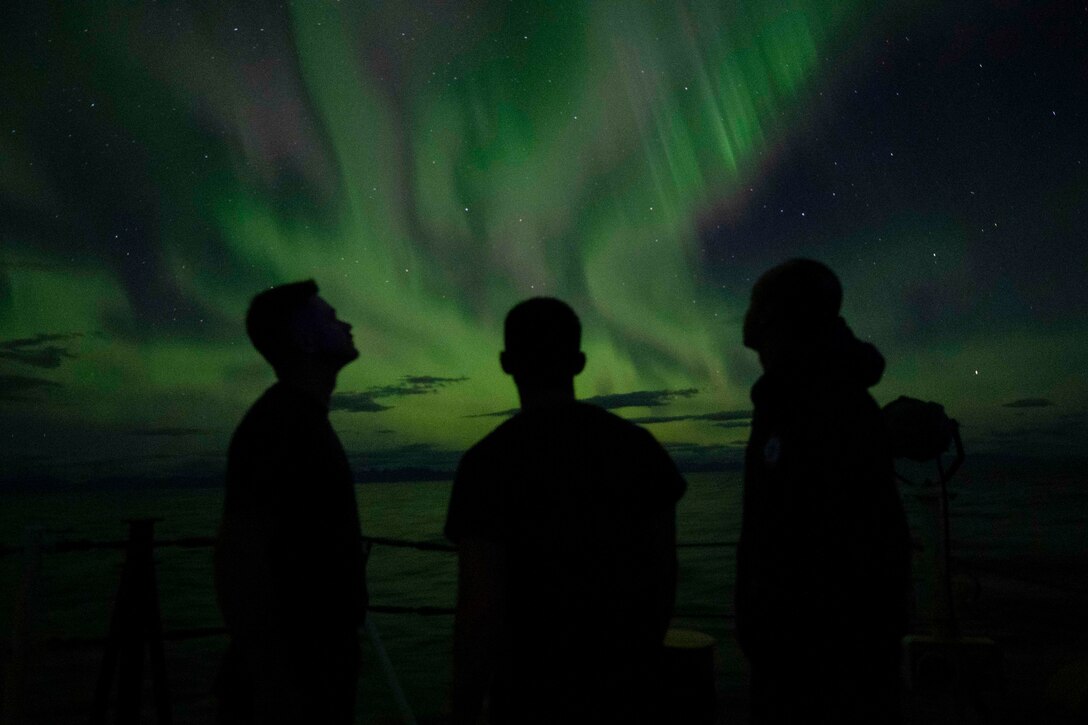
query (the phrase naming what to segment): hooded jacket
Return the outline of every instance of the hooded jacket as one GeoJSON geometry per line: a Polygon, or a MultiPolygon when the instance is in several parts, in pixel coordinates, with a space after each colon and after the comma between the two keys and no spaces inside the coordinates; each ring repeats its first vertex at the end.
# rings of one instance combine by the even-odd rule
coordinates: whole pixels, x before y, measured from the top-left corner
{"type": "Polygon", "coordinates": [[[741,539],[738,548],[736,598],[738,642],[750,659],[775,657],[807,647],[856,649],[897,640],[906,630],[909,608],[910,562],[909,530],[895,484],[892,453],[878,406],[867,390],[881,379],[885,360],[873,345],[857,340],[840,317],[826,330],[798,344],[776,369],[767,370],[752,388],[753,420],[746,456],[741,539]]]}

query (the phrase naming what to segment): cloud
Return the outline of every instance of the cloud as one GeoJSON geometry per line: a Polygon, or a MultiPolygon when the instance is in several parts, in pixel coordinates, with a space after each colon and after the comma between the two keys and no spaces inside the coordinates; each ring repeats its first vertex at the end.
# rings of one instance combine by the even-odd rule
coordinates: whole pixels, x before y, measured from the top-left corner
{"type": "MultiPolygon", "coordinates": [[[[594,396],[588,398],[580,399],[580,402],[592,404],[605,409],[617,409],[631,407],[659,407],[667,404],[677,397],[690,397],[698,393],[696,388],[676,390],[636,391],[624,393],[594,396]]],[[[497,417],[509,417],[519,412],[518,407],[507,410],[464,416],[468,418],[497,417]]],[[[644,418],[631,420],[636,423],[645,422],[660,422],[665,418],[657,419],[644,418]]],[[[686,416],[677,416],[677,420],[686,419],[686,416]]]]}
{"type": "Polygon", "coordinates": [[[743,427],[748,425],[753,412],[745,410],[721,411],[703,414],[680,415],[670,416],[650,416],[630,419],[631,422],[642,425],[649,424],[667,423],[681,421],[716,421],[720,427],[743,427]]]}
{"type": "Polygon", "coordinates": [[[399,397],[434,393],[450,384],[467,381],[467,377],[450,378],[422,375],[409,376],[402,377],[400,382],[396,384],[370,388],[367,392],[374,397],[399,397]]]}
{"type": "Polygon", "coordinates": [[[402,397],[437,393],[441,389],[451,384],[467,381],[468,377],[442,377],[426,375],[410,375],[402,377],[398,383],[390,385],[372,387],[364,391],[335,393],[330,402],[330,409],[354,413],[369,412],[379,412],[393,408],[376,401],[379,398],[402,397]]]}
{"type": "Polygon", "coordinates": [[[65,359],[73,359],[77,356],[69,351],[67,347],[48,343],[66,342],[82,336],[79,332],[70,334],[38,334],[33,337],[8,340],[0,342],[0,358],[35,367],[51,369],[59,367],[65,359]]]}
{"type": "Polygon", "coordinates": [[[405,376],[402,380],[406,383],[413,386],[443,387],[451,383],[463,382],[469,380],[466,376],[451,378],[431,376],[405,376]]]}
{"type": "Polygon", "coordinates": [[[181,437],[197,435],[207,435],[213,431],[206,429],[187,427],[156,427],[158,428],[140,429],[136,429],[128,432],[132,435],[148,436],[157,437],[181,437]]]}
{"type": "Polygon", "coordinates": [[[699,390],[692,388],[687,389],[675,390],[638,391],[615,394],[595,396],[583,399],[582,402],[593,404],[606,409],[616,409],[630,407],[657,407],[666,405],[676,398],[680,397],[687,398],[696,394],[699,390]]]}
{"type": "Polygon", "coordinates": [[[1054,402],[1045,398],[1023,398],[1003,404],[1003,407],[1016,408],[1037,408],[1055,406],[1054,402]]]}
{"type": "Polygon", "coordinates": [[[423,386],[415,386],[404,384],[393,384],[395,385],[382,386],[370,388],[365,392],[375,397],[404,397],[417,395],[430,394],[436,392],[436,389],[423,386]]]}
{"type": "Polygon", "coordinates": [[[0,400],[11,401],[26,401],[38,399],[34,396],[27,396],[26,393],[62,387],[59,383],[46,379],[16,375],[0,375],[0,400]]]}
{"type": "Polygon", "coordinates": [[[518,413],[521,410],[517,408],[507,409],[507,410],[478,414],[468,415],[463,417],[470,418],[499,417],[509,417],[518,413]]]}
{"type": "Polygon", "coordinates": [[[372,392],[345,392],[332,395],[329,407],[330,411],[343,411],[352,413],[373,412],[380,412],[392,408],[375,401],[372,392]]]}

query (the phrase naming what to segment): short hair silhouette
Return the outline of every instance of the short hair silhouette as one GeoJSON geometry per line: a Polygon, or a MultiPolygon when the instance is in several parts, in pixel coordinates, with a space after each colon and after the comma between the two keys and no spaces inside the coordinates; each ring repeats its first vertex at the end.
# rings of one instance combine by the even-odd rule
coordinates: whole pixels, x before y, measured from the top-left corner
{"type": "Polygon", "coordinates": [[[506,371],[514,375],[530,379],[552,379],[572,376],[580,370],[579,361],[585,362],[580,353],[581,325],[578,317],[571,307],[558,299],[547,297],[535,297],[521,302],[511,309],[505,318],[503,364],[506,371]]]}
{"type": "Polygon", "coordinates": [[[521,408],[462,456],[451,491],[445,535],[458,545],[458,595],[454,631],[453,723],[476,723],[488,698],[491,723],[655,723],[663,721],[645,712],[657,709],[655,688],[665,632],[673,611],[676,584],[675,505],[687,486],[667,453],[648,431],[601,408],[576,400],[574,378],[585,366],[579,317],[564,301],[537,296],[514,305],[505,318],[501,366],[517,385],[521,408]]]}
{"type": "Polygon", "coordinates": [[[319,291],[316,282],[312,279],[275,286],[258,294],[253,299],[246,315],[246,331],[253,345],[278,372],[294,353],[290,332],[292,317],[302,309],[312,299],[317,296],[319,291]]]}
{"type": "Polygon", "coordinates": [[[763,341],[763,336],[769,328],[784,326],[801,333],[835,320],[839,316],[843,294],[842,286],[834,272],[822,262],[796,257],[765,272],[754,285],[749,310],[744,322],[743,342],[746,347],[757,349],[763,341]]]}

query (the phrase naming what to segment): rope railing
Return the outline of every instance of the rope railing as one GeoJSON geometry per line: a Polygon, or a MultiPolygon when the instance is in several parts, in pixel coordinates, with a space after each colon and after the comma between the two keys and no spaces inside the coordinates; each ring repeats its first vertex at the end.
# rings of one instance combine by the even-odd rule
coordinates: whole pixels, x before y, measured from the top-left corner
{"type": "MultiPolygon", "coordinates": [[[[76,553],[97,550],[125,550],[131,542],[124,540],[102,540],[78,539],[55,542],[37,547],[38,553],[76,553]]],[[[452,544],[434,541],[416,541],[389,537],[361,536],[364,542],[373,545],[452,553],[458,549],[452,544]]],[[[367,611],[377,614],[431,616],[452,616],[456,610],[452,607],[425,605],[414,606],[370,604],[367,611]]],[[[168,630],[161,633],[162,641],[179,641],[226,635],[229,631],[224,627],[205,626],[168,630]]],[[[172,548],[192,549],[213,547],[216,539],[210,536],[191,536],[168,539],[159,539],[146,542],[153,548],[172,548]]],[[[109,637],[54,637],[46,641],[59,649],[74,649],[102,646],[108,642],[109,637]]],[[[735,614],[729,612],[704,611],[678,611],[673,616],[690,619],[733,619],[735,614]]],[[[677,548],[708,548],[737,546],[735,541],[678,542],[677,548]]],[[[0,545],[0,557],[22,553],[27,547],[0,545]]]]}
{"type": "MultiPolygon", "coordinates": [[[[83,539],[43,542],[41,529],[28,530],[27,544],[23,546],[0,545],[0,557],[23,553],[27,556],[26,587],[33,590],[40,555],[108,550],[125,552],[123,569],[108,634],[103,637],[52,637],[41,642],[59,650],[102,648],[105,652],[91,711],[91,722],[96,725],[104,725],[115,682],[119,688],[117,696],[118,709],[130,720],[139,715],[143,662],[145,654],[150,658],[152,686],[159,723],[171,722],[163,643],[228,635],[227,628],[220,626],[202,626],[165,630],[162,625],[152,550],[165,548],[200,549],[215,546],[215,537],[192,536],[169,539],[154,539],[154,524],[162,519],[128,519],[129,536],[128,540],[101,540],[83,539]]],[[[448,553],[456,552],[456,547],[444,541],[417,541],[387,537],[361,536],[365,544],[448,553]]],[[[370,604],[367,611],[376,614],[429,616],[452,616],[457,610],[449,606],[418,605],[414,606],[370,604]]],[[[709,611],[676,611],[673,616],[680,619],[734,619],[734,613],[709,611]]],[[[678,548],[735,547],[736,541],[679,542],[678,548]]],[[[372,619],[368,619],[367,628],[377,647],[381,648],[372,619]]]]}
{"type": "MultiPolygon", "coordinates": [[[[37,553],[46,554],[77,553],[98,550],[126,550],[131,542],[127,540],[108,540],[75,539],[37,545],[35,549],[37,553]]],[[[366,544],[426,551],[456,553],[457,547],[449,543],[437,541],[422,541],[363,535],[362,539],[366,544]]],[[[455,608],[428,605],[414,606],[371,604],[367,610],[377,614],[412,614],[420,616],[449,616],[455,613],[455,608]]],[[[215,543],[215,536],[189,536],[169,539],[154,539],[146,543],[153,549],[170,548],[195,549],[212,547],[215,543]]],[[[161,632],[163,640],[170,641],[225,635],[228,631],[222,627],[195,627],[161,632]]],[[[49,639],[50,643],[60,648],[76,648],[88,646],[100,646],[108,640],[104,637],[69,637],[49,639]]],[[[724,548],[737,546],[737,541],[693,541],[677,543],[677,548],[724,548]]],[[[674,616],[692,619],[707,618],[733,619],[734,615],[729,612],[692,611],[688,612],[676,612],[674,616]]],[[[0,558],[23,553],[27,547],[0,544],[0,558]]]]}
{"type": "MultiPolygon", "coordinates": [[[[457,610],[452,607],[428,606],[369,605],[368,612],[376,614],[432,616],[453,616],[457,610]]],[[[183,641],[229,635],[228,628],[220,626],[205,626],[173,629],[162,632],[162,641],[183,641]]],[[[59,650],[75,650],[101,647],[107,643],[108,637],[54,637],[46,640],[47,644],[59,650]]],[[[731,612],[703,611],[678,611],[673,613],[673,618],[684,619],[716,619],[731,620],[735,619],[735,614],[731,612]]]]}

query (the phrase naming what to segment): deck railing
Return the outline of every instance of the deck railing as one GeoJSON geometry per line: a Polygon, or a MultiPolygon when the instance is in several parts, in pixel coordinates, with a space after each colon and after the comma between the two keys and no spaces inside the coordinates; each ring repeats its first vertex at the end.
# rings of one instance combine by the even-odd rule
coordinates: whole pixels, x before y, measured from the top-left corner
{"type": "MultiPolygon", "coordinates": [[[[0,558],[29,553],[35,557],[46,554],[79,553],[100,550],[128,550],[132,553],[131,535],[129,540],[108,540],[74,539],[34,545],[11,545],[0,543],[0,558]]],[[[412,540],[362,535],[361,539],[365,544],[437,552],[456,553],[456,546],[444,542],[412,540]]],[[[370,603],[367,610],[381,614],[413,614],[425,616],[452,615],[456,610],[452,607],[388,605],[370,603]]],[[[151,539],[148,545],[153,549],[177,548],[186,549],[211,548],[215,543],[215,536],[193,536],[168,539],[151,539]]],[[[226,634],[226,628],[210,626],[163,631],[163,640],[180,640],[226,634]]],[[[75,647],[103,644],[105,637],[69,637],[49,639],[50,644],[66,647],[75,647]]],[[[677,549],[702,548],[728,548],[736,546],[737,541],[705,541],[701,542],[677,542],[677,549]]],[[[710,618],[733,619],[732,612],[678,611],[674,616],[687,619],[710,618]]],[[[158,522],[162,519],[128,520],[130,527],[136,526],[142,521],[158,522]]]]}
{"type": "MultiPolygon", "coordinates": [[[[153,551],[167,548],[198,549],[214,547],[215,537],[201,536],[154,539],[154,526],[161,518],[128,519],[129,535],[127,540],[74,539],[43,543],[41,529],[28,529],[25,545],[0,545],[0,558],[18,555],[24,556],[24,570],[14,614],[10,665],[6,667],[5,690],[9,695],[4,710],[19,706],[18,695],[26,675],[23,657],[32,646],[32,634],[25,625],[36,603],[42,556],[106,550],[125,551],[120,581],[108,633],[103,637],[54,637],[44,641],[49,647],[64,650],[104,647],[104,654],[90,720],[93,725],[105,722],[115,677],[119,685],[116,703],[118,722],[138,722],[145,651],[149,657],[157,722],[167,725],[172,721],[163,643],[226,635],[227,629],[221,626],[204,626],[164,630],[161,621],[153,551]]],[[[447,542],[410,540],[386,537],[361,536],[366,545],[455,554],[457,548],[447,542]]],[[[455,613],[455,607],[371,604],[368,611],[380,614],[430,616],[449,616],[455,613]]],[[[733,619],[733,612],[677,611],[673,616],[686,619],[733,619]]],[[[678,542],[678,549],[736,547],[736,541],[678,542]]],[[[376,633],[368,630],[379,647],[376,633]]]]}

